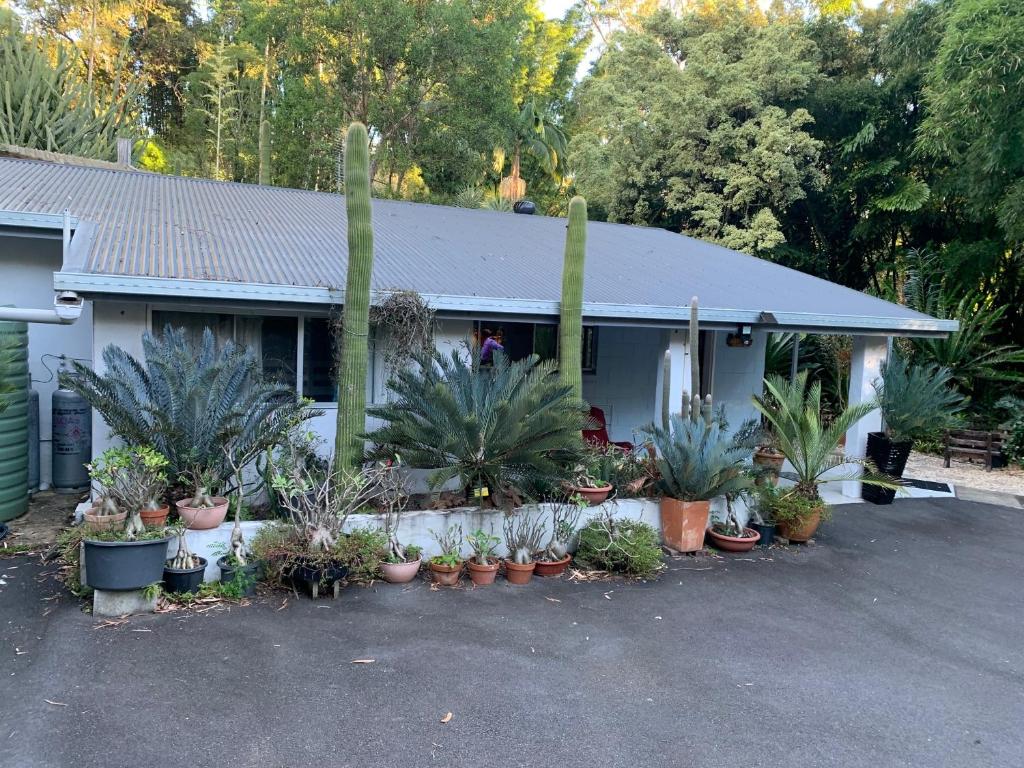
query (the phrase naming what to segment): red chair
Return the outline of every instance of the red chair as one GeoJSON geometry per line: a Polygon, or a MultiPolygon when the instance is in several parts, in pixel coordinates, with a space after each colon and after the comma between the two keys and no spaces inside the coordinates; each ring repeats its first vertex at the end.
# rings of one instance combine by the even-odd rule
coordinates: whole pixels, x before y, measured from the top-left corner
{"type": "Polygon", "coordinates": [[[596,428],[588,430],[583,430],[583,434],[584,438],[587,442],[602,448],[610,445],[614,445],[626,451],[630,452],[634,449],[634,445],[630,442],[612,442],[609,437],[605,415],[602,409],[595,406],[590,407],[590,418],[596,424],[596,428]]]}

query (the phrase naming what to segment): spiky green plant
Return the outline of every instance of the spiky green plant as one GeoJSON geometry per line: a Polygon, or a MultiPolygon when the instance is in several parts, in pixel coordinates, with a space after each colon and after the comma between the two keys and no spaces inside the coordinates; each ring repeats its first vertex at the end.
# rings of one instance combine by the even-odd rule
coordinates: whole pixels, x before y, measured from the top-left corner
{"type": "Polygon", "coordinates": [[[369,147],[367,131],[363,124],[356,122],[349,127],[344,156],[348,249],[348,263],[343,315],[343,329],[338,370],[338,408],[334,466],[336,471],[354,470],[362,463],[364,448],[362,434],[365,430],[366,399],[365,394],[368,365],[369,304],[373,257],[373,236],[369,168],[369,147]]]}
{"type": "Polygon", "coordinates": [[[61,374],[60,383],[81,395],[102,417],[114,435],[130,445],[150,445],[168,459],[167,475],[173,479],[187,472],[208,474],[223,485],[233,474],[221,447],[230,440],[248,454],[275,446],[295,424],[318,414],[289,388],[263,380],[255,357],[246,349],[229,342],[218,348],[211,331],[206,329],[198,346],[191,343],[184,330],[167,327],[161,335],[143,334],[144,361],[140,361],[113,344],[102,352],[106,372],[100,375],[84,364],[72,361],[73,370],[61,374]]]}
{"type": "Polygon", "coordinates": [[[660,476],[659,484],[663,492],[670,497],[685,501],[709,500],[722,495],[734,495],[752,486],[752,479],[742,472],[743,465],[752,453],[751,445],[728,434],[716,420],[708,423],[673,413],[668,429],[649,424],[644,430],[649,436],[658,453],[656,461],[660,476]]]}
{"type": "Polygon", "coordinates": [[[133,107],[142,89],[135,80],[125,84],[117,80],[107,88],[95,82],[90,86],[78,73],[76,56],[65,46],[54,46],[55,58],[53,62],[37,41],[22,32],[16,16],[0,7],[0,143],[112,161],[116,155],[116,139],[133,126],[133,107]]]}
{"type": "Polygon", "coordinates": [[[569,202],[567,231],[565,243],[560,310],[559,343],[559,374],[563,384],[570,388],[574,397],[582,401],[582,309],[587,213],[587,205],[584,198],[577,196],[569,202]]]}
{"type": "Polygon", "coordinates": [[[259,160],[258,183],[261,185],[270,185],[272,176],[271,161],[271,128],[269,120],[265,119],[260,123],[259,142],[259,160]]]}
{"type": "Polygon", "coordinates": [[[824,478],[825,474],[844,464],[857,464],[870,470],[870,466],[863,458],[846,456],[837,450],[842,438],[851,427],[877,407],[877,403],[869,402],[850,405],[835,415],[827,426],[822,417],[822,384],[817,381],[808,387],[808,372],[803,370],[793,381],[774,375],[765,379],[765,394],[753,396],[753,403],[771,426],[777,442],[777,448],[792,465],[797,476],[796,492],[811,500],[820,500],[818,486],[825,481],[854,480],[887,488],[898,488],[891,480],[868,473],[863,474],[858,470],[852,473],[824,478]]]}
{"type": "Polygon", "coordinates": [[[917,441],[957,424],[959,412],[965,407],[964,398],[952,387],[952,375],[949,370],[932,364],[910,365],[901,356],[895,356],[883,366],[881,378],[873,382],[884,421],[886,435],[893,441],[917,441]]]}
{"type": "Polygon", "coordinates": [[[430,482],[434,489],[457,476],[468,494],[485,487],[498,507],[519,496],[523,489],[542,481],[557,483],[582,449],[581,431],[589,420],[567,388],[554,375],[554,361],[540,361],[536,355],[514,362],[496,351],[493,366],[480,367],[479,350],[473,347],[467,357],[454,350],[448,356],[437,352],[419,355],[414,366],[397,371],[388,385],[394,395],[391,402],[367,409],[370,416],[385,423],[366,437],[377,446],[371,455],[382,460],[398,455],[406,466],[431,469],[430,482]]]}

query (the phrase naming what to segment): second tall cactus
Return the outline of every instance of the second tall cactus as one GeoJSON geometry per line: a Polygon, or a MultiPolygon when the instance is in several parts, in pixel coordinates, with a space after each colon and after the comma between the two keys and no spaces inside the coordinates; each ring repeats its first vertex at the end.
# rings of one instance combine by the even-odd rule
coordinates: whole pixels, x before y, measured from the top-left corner
{"type": "Polygon", "coordinates": [[[560,311],[559,366],[560,377],[563,384],[572,388],[573,397],[582,401],[582,308],[587,212],[587,205],[584,198],[577,196],[569,202],[567,233],[565,244],[560,311]]]}

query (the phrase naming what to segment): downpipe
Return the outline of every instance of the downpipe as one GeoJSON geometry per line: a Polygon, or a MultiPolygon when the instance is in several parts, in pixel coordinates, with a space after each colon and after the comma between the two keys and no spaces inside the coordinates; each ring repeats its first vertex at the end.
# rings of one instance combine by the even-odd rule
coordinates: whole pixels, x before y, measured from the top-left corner
{"type": "Polygon", "coordinates": [[[63,291],[54,296],[54,308],[49,310],[11,307],[0,306],[0,321],[18,321],[31,323],[71,325],[81,317],[84,300],[73,291],[63,291]]]}

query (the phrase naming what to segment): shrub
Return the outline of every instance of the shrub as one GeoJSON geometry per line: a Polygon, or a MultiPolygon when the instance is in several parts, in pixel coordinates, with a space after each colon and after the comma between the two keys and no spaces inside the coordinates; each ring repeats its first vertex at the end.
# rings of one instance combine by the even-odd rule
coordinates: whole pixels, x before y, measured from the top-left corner
{"type": "Polygon", "coordinates": [[[594,520],[580,530],[578,547],[575,557],[577,563],[589,568],[641,577],[651,576],[663,568],[662,557],[658,532],[651,526],[640,521],[616,519],[609,515],[594,520]]]}
{"type": "Polygon", "coordinates": [[[388,547],[388,538],[382,529],[370,527],[363,527],[355,529],[339,538],[334,550],[336,561],[348,567],[348,581],[366,582],[380,577],[381,553],[388,547]]]}
{"type": "Polygon", "coordinates": [[[893,441],[916,441],[927,438],[936,431],[954,426],[964,405],[963,398],[953,387],[950,370],[933,364],[909,365],[900,356],[895,356],[883,366],[881,379],[874,382],[879,404],[885,424],[886,435],[893,441]]]}

